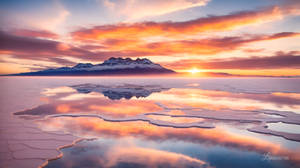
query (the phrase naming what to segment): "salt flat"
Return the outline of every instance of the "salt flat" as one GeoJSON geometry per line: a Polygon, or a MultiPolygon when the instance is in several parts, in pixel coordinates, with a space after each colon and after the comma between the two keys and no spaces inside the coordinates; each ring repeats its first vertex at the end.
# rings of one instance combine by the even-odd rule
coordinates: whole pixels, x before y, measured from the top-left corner
{"type": "MultiPolygon", "coordinates": [[[[1,165],[8,167],[36,167],[40,166],[53,167],[66,167],[70,164],[75,165],[80,165],[72,155],[79,148],[87,152],[79,153],[81,158],[92,159],[90,167],[95,167],[100,165],[109,167],[127,165],[141,165],[146,164],[143,160],[147,157],[153,157],[153,162],[147,166],[173,166],[168,162],[162,162],[156,156],[182,160],[179,167],[218,167],[221,163],[208,157],[217,153],[220,159],[226,157],[227,153],[231,153],[232,157],[245,156],[252,158],[252,163],[269,167],[292,167],[300,163],[300,155],[298,151],[300,134],[289,131],[290,127],[285,126],[283,130],[277,127],[268,128],[269,124],[283,123],[291,125],[300,125],[300,79],[262,78],[214,78],[192,79],[185,78],[179,79],[170,78],[166,79],[158,78],[105,78],[91,77],[87,78],[67,77],[2,77],[1,82],[1,165]],[[261,160],[266,154],[280,158],[279,160],[261,160]],[[91,146],[102,149],[101,153],[91,150],[91,146]],[[94,157],[106,159],[96,164],[94,157]],[[139,155],[133,151],[139,152],[144,151],[146,155],[139,155]],[[109,162],[109,157],[117,158],[109,162]],[[194,152],[191,148],[200,149],[194,152]],[[132,149],[131,153],[123,152],[132,149]]],[[[221,164],[244,166],[242,162],[236,162],[232,160],[221,164]]]]}

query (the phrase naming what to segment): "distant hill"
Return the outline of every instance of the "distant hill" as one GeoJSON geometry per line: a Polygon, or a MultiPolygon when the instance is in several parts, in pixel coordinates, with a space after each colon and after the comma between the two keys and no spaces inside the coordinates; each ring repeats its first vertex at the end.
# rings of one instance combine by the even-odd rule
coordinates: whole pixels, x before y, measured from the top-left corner
{"type": "Polygon", "coordinates": [[[94,65],[90,63],[80,63],[72,67],[62,67],[54,69],[49,69],[40,71],[23,73],[13,74],[13,76],[82,76],[103,75],[123,75],[156,74],[168,74],[175,73],[175,71],[165,68],[158,64],[156,64],[145,58],[143,59],[138,58],[134,60],[130,58],[116,58],[112,57],[106,60],[101,64],[96,64],[94,65]]]}

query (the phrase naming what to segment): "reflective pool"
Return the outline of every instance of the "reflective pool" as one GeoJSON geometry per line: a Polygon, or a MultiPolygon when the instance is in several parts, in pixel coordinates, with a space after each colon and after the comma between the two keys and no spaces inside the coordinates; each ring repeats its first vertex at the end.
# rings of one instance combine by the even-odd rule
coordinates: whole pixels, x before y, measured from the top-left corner
{"type": "MultiPolygon", "coordinates": [[[[39,102],[33,103],[29,107],[12,110],[12,120],[18,120],[44,133],[55,134],[56,138],[48,138],[49,143],[35,146],[24,140],[20,140],[20,144],[26,144],[38,152],[57,148],[58,153],[55,157],[41,158],[44,167],[121,167],[215,167],[219,168],[226,167],[236,168],[241,167],[295,167],[300,166],[300,134],[287,125],[300,125],[300,92],[298,79],[230,78],[187,79],[105,78],[73,78],[12,78],[0,79],[9,84],[19,85],[21,80],[23,85],[16,93],[23,95],[35,92],[34,97],[23,97],[24,101],[39,102]],[[64,142],[63,145],[49,147],[50,139],[56,139],[51,143],[64,142]],[[73,136],[72,145],[65,140],[63,136],[73,136]],[[276,84],[267,87],[271,82],[276,84]],[[57,140],[59,135],[61,139],[57,140]]],[[[17,153],[21,150],[15,150],[12,154],[17,153]]],[[[36,157],[29,158],[33,162],[36,157]]],[[[8,97],[13,92],[7,92],[8,97]]],[[[43,143],[36,140],[38,145],[43,143]]]]}

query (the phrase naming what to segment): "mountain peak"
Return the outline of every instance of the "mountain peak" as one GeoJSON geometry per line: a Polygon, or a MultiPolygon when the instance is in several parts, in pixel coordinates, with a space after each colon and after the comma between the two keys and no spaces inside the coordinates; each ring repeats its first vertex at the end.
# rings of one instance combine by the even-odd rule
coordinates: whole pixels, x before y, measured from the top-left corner
{"type": "Polygon", "coordinates": [[[153,64],[152,61],[148,60],[150,59],[144,58],[143,59],[137,58],[135,61],[139,63],[149,64],[153,64]]]}
{"type": "Polygon", "coordinates": [[[95,65],[92,64],[90,63],[79,63],[72,68],[89,68],[95,65]]]}
{"type": "Polygon", "coordinates": [[[132,63],[141,64],[154,64],[148,59],[144,58],[140,59],[142,58],[136,58],[138,59],[134,60],[130,58],[125,58],[117,57],[119,58],[112,57],[110,58],[109,59],[104,61],[103,64],[104,65],[114,65],[118,64],[127,65],[132,63]]]}

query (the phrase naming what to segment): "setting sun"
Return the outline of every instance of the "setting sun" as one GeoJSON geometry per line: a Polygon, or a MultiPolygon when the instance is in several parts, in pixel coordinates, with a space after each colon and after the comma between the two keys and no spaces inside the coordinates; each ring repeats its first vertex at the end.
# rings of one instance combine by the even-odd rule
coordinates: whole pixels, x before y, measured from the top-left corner
{"type": "Polygon", "coordinates": [[[193,74],[201,72],[200,70],[196,68],[191,68],[193,69],[188,70],[188,72],[193,74]]]}

